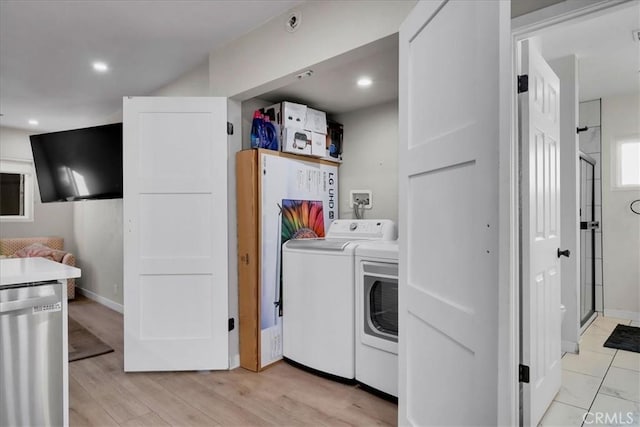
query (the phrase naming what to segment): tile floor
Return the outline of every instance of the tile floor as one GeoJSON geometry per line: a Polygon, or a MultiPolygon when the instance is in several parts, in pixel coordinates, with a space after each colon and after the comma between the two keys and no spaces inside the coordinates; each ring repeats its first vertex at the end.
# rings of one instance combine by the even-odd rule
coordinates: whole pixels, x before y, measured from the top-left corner
{"type": "Polygon", "coordinates": [[[640,327],[640,323],[627,320],[598,316],[581,337],[580,355],[565,353],[562,359],[562,386],[539,425],[544,426],[582,427],[593,426],[640,426],[640,353],[631,352],[603,347],[603,344],[618,323],[640,327]]]}

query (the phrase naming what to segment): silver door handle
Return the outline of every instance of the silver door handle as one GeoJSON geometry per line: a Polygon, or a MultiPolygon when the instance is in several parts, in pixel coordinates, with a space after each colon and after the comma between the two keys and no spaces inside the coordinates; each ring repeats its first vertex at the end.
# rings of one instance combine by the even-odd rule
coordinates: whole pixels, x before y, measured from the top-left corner
{"type": "Polygon", "coordinates": [[[4,313],[41,305],[45,305],[54,303],[60,301],[60,298],[54,294],[48,296],[23,299],[19,300],[4,302],[0,302],[0,313],[4,313]]]}

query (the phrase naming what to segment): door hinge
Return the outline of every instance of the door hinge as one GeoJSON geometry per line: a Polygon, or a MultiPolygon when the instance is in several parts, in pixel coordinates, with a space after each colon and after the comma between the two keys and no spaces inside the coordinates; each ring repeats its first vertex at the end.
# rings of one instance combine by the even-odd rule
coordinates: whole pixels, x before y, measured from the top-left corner
{"type": "Polygon", "coordinates": [[[227,134],[229,135],[233,135],[234,131],[234,127],[232,123],[231,122],[227,122],[227,134]]]}
{"type": "Polygon", "coordinates": [[[228,321],[228,331],[230,331],[234,330],[235,326],[235,319],[233,318],[229,318],[228,321]]]}
{"type": "Polygon", "coordinates": [[[525,365],[519,364],[519,382],[525,383],[529,383],[530,381],[530,371],[529,366],[525,365]]]}
{"type": "Polygon", "coordinates": [[[524,74],[525,75],[519,75],[518,78],[518,87],[517,92],[519,93],[523,93],[528,91],[528,75],[524,74]]]}

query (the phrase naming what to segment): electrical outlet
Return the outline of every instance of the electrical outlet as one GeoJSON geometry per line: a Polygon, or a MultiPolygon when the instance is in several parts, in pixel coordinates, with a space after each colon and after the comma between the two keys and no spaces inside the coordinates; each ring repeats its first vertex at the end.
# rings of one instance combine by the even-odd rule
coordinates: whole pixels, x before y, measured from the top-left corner
{"type": "Polygon", "coordinates": [[[357,206],[362,206],[366,209],[372,209],[372,190],[350,190],[350,207],[357,206]]]}

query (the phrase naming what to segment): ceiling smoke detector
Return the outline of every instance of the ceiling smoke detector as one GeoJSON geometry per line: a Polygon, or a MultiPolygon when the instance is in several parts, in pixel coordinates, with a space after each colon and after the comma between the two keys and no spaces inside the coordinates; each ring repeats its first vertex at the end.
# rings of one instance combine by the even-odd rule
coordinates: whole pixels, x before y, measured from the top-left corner
{"type": "Polygon", "coordinates": [[[301,12],[297,11],[294,11],[289,14],[287,19],[285,23],[285,26],[288,32],[292,33],[296,31],[299,27],[301,24],[301,12]]]}

